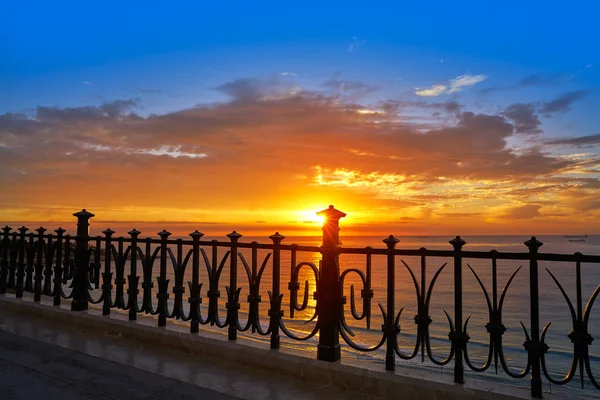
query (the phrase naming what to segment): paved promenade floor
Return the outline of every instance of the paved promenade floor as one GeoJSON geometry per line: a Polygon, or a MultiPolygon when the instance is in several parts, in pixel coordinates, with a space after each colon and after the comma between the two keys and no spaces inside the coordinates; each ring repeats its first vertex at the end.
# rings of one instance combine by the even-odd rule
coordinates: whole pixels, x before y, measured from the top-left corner
{"type": "Polygon", "coordinates": [[[0,331],[0,397],[5,400],[54,399],[68,400],[91,399],[174,399],[196,399],[219,400],[238,399],[236,397],[186,383],[60,347],[0,331]]]}
{"type": "Polygon", "coordinates": [[[162,348],[121,337],[92,332],[58,324],[53,321],[16,313],[0,306],[0,400],[19,399],[69,400],[74,399],[170,399],[205,399],[210,400],[241,399],[332,400],[341,399],[356,400],[370,397],[361,394],[248,367],[219,359],[197,356],[176,350],[162,348]]]}

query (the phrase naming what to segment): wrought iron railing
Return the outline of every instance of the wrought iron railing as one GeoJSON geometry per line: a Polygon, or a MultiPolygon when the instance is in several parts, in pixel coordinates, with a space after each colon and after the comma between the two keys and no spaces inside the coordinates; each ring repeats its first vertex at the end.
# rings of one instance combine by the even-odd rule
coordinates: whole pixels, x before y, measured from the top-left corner
{"type": "Polygon", "coordinates": [[[589,349],[593,339],[588,330],[592,307],[600,292],[600,284],[596,287],[588,301],[583,300],[581,263],[600,264],[600,256],[538,253],[542,243],[533,237],[525,243],[529,252],[463,251],[465,243],[459,236],[449,242],[454,250],[396,249],[398,239],[391,235],[383,241],[388,248],[344,248],[339,245],[339,219],[346,215],[331,207],[324,211],[323,242],[321,246],[283,245],[284,236],[274,233],[269,244],[239,242],[241,235],[234,231],[228,235],[228,242],[202,240],[203,234],[195,230],[188,239],[169,239],[170,233],[165,230],[158,233],[159,238],[140,238],[137,230],[128,231],[129,237],[114,238],[114,231],[107,229],[98,237],[89,237],[89,221],[94,215],[84,210],[75,214],[78,219],[76,236],[67,235],[61,227],[48,235],[43,227],[30,234],[24,226],[13,232],[9,226],[4,228],[0,245],[0,295],[13,290],[17,298],[23,297],[24,292],[32,292],[36,303],[44,296],[52,296],[54,305],[60,305],[62,299],[71,299],[72,311],[87,310],[90,303],[101,305],[105,316],[113,309],[127,310],[130,320],[136,320],[139,313],[157,316],[158,326],[165,326],[169,318],[188,322],[192,333],[197,333],[204,324],[227,328],[228,340],[236,340],[238,332],[248,332],[269,338],[271,349],[279,349],[281,334],[293,340],[306,341],[318,335],[317,359],[334,362],[341,358],[339,339],[358,352],[373,352],[385,346],[385,369],[396,369],[396,359],[409,360],[421,355],[421,361],[429,360],[438,367],[453,363],[454,381],[463,384],[465,369],[480,373],[493,367],[497,373],[499,369],[512,378],[531,377],[531,395],[542,398],[542,376],[557,386],[571,382],[578,372],[582,387],[586,378],[598,390],[600,385],[593,374],[589,349]],[[548,372],[546,335],[551,322],[541,329],[539,295],[540,261],[557,261],[574,264],[576,281],[575,306],[555,275],[547,271],[566,301],[571,317],[572,329],[567,335],[573,345],[571,366],[564,378],[556,379],[548,372]],[[521,260],[529,265],[529,331],[522,322],[527,360],[520,372],[515,372],[509,365],[503,344],[503,312],[507,291],[522,268],[517,268],[510,276],[503,289],[498,288],[498,260],[521,260]],[[487,306],[488,321],[485,327],[490,343],[483,364],[477,366],[469,355],[468,317],[463,316],[463,274],[470,271],[481,289],[487,306]],[[445,358],[438,358],[432,349],[430,333],[432,293],[439,276],[447,267],[453,271],[454,312],[447,312],[449,352],[445,358]],[[364,319],[367,329],[371,329],[373,296],[372,260],[373,256],[385,256],[387,268],[386,302],[379,305],[382,317],[381,337],[372,345],[368,346],[355,342],[352,328],[346,320],[347,311],[357,322],[364,319]],[[411,351],[403,352],[398,343],[402,308],[397,311],[396,273],[399,268],[408,271],[416,294],[416,339],[411,351]],[[306,310],[310,300],[308,280],[301,294],[300,276],[302,271],[312,274],[316,286],[314,312],[305,320],[314,322],[314,327],[301,335],[287,326],[284,317],[284,304],[289,307],[288,321],[306,310]],[[465,261],[477,259],[491,261],[491,287],[487,287],[475,269],[465,261]],[[340,273],[339,258],[343,253],[366,256],[365,268],[346,268],[340,273]],[[281,252],[289,252],[290,264],[289,297],[284,301],[282,290],[281,252]],[[269,292],[267,319],[261,310],[261,283],[269,266],[271,286],[269,292]],[[345,295],[346,280],[352,275],[361,286],[362,307],[359,313],[353,284],[350,289],[350,305],[345,295]],[[452,266],[445,263],[436,269],[428,284],[427,277],[428,259],[452,259],[452,266]],[[420,260],[420,273],[416,273],[402,258],[397,264],[398,257],[413,257],[420,260]],[[242,289],[247,292],[247,311],[245,319],[239,315],[242,289]],[[319,263],[298,260],[298,254],[320,253],[319,263]],[[220,291],[221,277],[229,275],[224,295],[220,291]],[[247,286],[238,284],[239,274],[246,276],[247,286]],[[224,318],[219,300],[226,297],[224,318]],[[200,270],[205,270],[206,281],[201,281],[200,270]],[[246,260],[242,250],[250,253],[250,261],[246,260]]]}

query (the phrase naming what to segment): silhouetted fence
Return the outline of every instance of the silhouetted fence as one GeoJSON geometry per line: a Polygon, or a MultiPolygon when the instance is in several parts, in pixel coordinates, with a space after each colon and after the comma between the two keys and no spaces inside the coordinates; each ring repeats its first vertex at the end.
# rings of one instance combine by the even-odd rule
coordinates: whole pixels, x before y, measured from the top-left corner
{"type": "Polygon", "coordinates": [[[134,229],[125,237],[113,238],[114,231],[107,229],[98,237],[89,237],[89,221],[94,215],[84,210],[75,214],[78,219],[76,236],[65,235],[65,230],[60,228],[48,235],[43,227],[30,234],[25,226],[12,233],[10,227],[5,227],[0,245],[0,295],[13,289],[18,299],[26,292],[33,292],[35,301],[40,301],[42,295],[54,297],[54,305],[60,305],[62,299],[71,299],[72,311],[87,310],[90,303],[101,305],[105,316],[113,309],[127,310],[131,321],[140,313],[157,316],[159,326],[165,326],[168,318],[189,321],[191,333],[199,332],[200,325],[208,324],[227,329],[229,340],[236,340],[237,333],[247,331],[269,337],[271,349],[279,349],[281,333],[294,340],[305,341],[318,335],[317,359],[327,361],[340,360],[340,339],[356,351],[369,352],[385,347],[385,369],[394,371],[397,357],[407,360],[420,356],[440,366],[454,362],[454,382],[463,383],[465,366],[475,372],[487,371],[493,364],[497,372],[499,367],[511,378],[531,377],[531,395],[542,398],[542,373],[552,384],[561,385],[571,382],[578,370],[583,388],[584,374],[596,388],[600,388],[591,370],[589,348],[593,340],[588,331],[591,309],[600,292],[600,284],[586,303],[582,297],[581,263],[600,263],[600,256],[538,253],[542,244],[534,237],[524,243],[529,251],[524,253],[463,251],[464,242],[460,237],[450,240],[453,250],[404,250],[395,248],[398,241],[393,235],[385,239],[386,248],[342,248],[339,239],[339,219],[346,215],[331,206],[318,214],[325,216],[322,246],[282,245],[285,237],[277,233],[271,236],[272,244],[239,243],[241,235],[235,232],[227,235],[230,242],[202,241],[203,234],[197,231],[190,234],[190,239],[169,239],[170,233],[165,230],[158,233],[159,238],[139,238],[140,232],[134,229]],[[561,283],[548,271],[568,304],[572,321],[572,331],[567,334],[573,346],[573,359],[568,373],[561,379],[554,378],[547,372],[545,338],[550,322],[541,330],[539,296],[539,261],[560,261],[574,264],[576,279],[576,305],[572,303],[561,283]],[[506,293],[521,267],[514,271],[501,291],[498,286],[497,260],[524,260],[529,266],[529,330],[522,324],[528,361],[520,372],[513,371],[508,365],[503,348],[503,307],[506,293]],[[482,259],[491,261],[492,288],[487,288],[470,264],[466,266],[474,275],[484,294],[489,318],[485,327],[489,337],[489,348],[486,361],[478,366],[471,361],[468,350],[469,337],[467,330],[469,319],[463,316],[463,276],[466,259],[482,259]],[[361,282],[362,311],[358,313],[353,286],[350,295],[350,313],[355,320],[364,320],[370,330],[373,293],[372,282],[372,259],[375,255],[387,258],[387,280],[386,305],[379,304],[383,320],[381,340],[371,347],[356,343],[345,316],[344,282],[351,273],[361,282]],[[448,265],[441,265],[427,284],[428,258],[452,258],[454,310],[451,314],[444,310],[448,322],[450,350],[447,358],[439,359],[433,355],[430,336],[430,307],[433,288],[440,274],[448,265]],[[305,267],[314,274],[316,307],[310,321],[316,321],[314,329],[303,335],[294,334],[285,324],[281,288],[281,254],[290,251],[289,317],[306,310],[309,300],[308,281],[300,303],[300,271],[305,267]],[[399,323],[402,310],[396,311],[396,267],[407,268],[414,285],[418,306],[414,321],[418,327],[413,351],[405,354],[398,346],[399,323]],[[271,289],[268,293],[268,326],[261,324],[261,278],[271,264],[271,289]],[[365,269],[349,268],[340,273],[339,254],[365,255],[365,269]],[[238,270],[248,278],[247,319],[242,322],[239,315],[242,288],[238,283],[238,270]],[[224,269],[228,269],[229,283],[226,287],[226,317],[219,316],[220,280],[224,269]],[[420,258],[420,282],[411,268],[403,261],[396,263],[398,255],[420,258]],[[297,262],[298,255],[307,252],[321,254],[321,262],[297,262]],[[250,263],[242,256],[241,248],[251,251],[250,263]],[[200,282],[200,269],[206,269],[207,281],[200,282]],[[270,251],[261,262],[258,256],[258,250],[270,251]],[[94,300],[91,291],[101,289],[100,297],[94,300]],[[191,281],[185,282],[186,273],[191,267],[191,281]],[[209,303],[203,313],[201,305],[205,300],[209,303]],[[174,297],[170,302],[169,284],[174,297]],[[218,248],[227,250],[219,256],[218,248]],[[158,260],[158,277],[154,269],[158,260]],[[190,292],[186,297],[186,282],[190,292]]]}

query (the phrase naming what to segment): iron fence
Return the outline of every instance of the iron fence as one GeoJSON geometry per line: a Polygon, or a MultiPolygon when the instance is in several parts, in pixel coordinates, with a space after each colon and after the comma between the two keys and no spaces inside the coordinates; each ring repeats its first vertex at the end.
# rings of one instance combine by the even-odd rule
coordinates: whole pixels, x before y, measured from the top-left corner
{"type": "Polygon", "coordinates": [[[570,383],[578,373],[583,388],[585,374],[594,387],[600,387],[592,371],[589,349],[593,339],[588,331],[591,311],[600,290],[599,284],[587,302],[583,300],[581,263],[600,264],[600,255],[539,253],[542,242],[533,237],[525,243],[528,252],[464,251],[465,241],[458,237],[450,241],[453,250],[397,249],[398,239],[391,235],[384,240],[385,248],[346,248],[339,245],[339,219],[346,215],[331,206],[320,213],[325,217],[322,246],[283,245],[284,236],[275,233],[268,244],[240,242],[241,235],[234,231],[227,236],[230,241],[203,240],[203,234],[196,230],[186,239],[171,239],[166,229],[158,233],[158,238],[139,238],[140,232],[134,229],[128,232],[129,237],[113,237],[114,231],[106,229],[101,236],[89,237],[89,221],[94,215],[84,210],[74,214],[78,219],[76,236],[65,235],[65,229],[57,228],[52,235],[41,227],[30,233],[25,226],[14,232],[8,226],[4,228],[0,248],[0,295],[13,290],[19,299],[25,292],[32,292],[37,303],[43,295],[52,297],[54,306],[60,305],[62,299],[71,299],[72,311],[87,310],[90,304],[102,305],[103,315],[109,315],[114,308],[127,311],[130,320],[136,320],[139,313],[157,316],[158,326],[165,326],[169,318],[189,322],[190,332],[196,333],[207,324],[227,329],[228,340],[236,340],[238,332],[249,332],[269,338],[271,349],[279,349],[281,334],[293,340],[304,341],[318,336],[317,359],[332,362],[341,359],[340,340],[355,351],[372,352],[385,346],[385,369],[394,371],[397,359],[409,360],[420,356],[439,366],[453,364],[454,382],[463,384],[465,368],[480,373],[494,367],[495,371],[502,370],[511,378],[531,377],[531,396],[542,397],[542,376],[555,385],[570,383]],[[541,329],[539,295],[540,260],[573,263],[576,280],[575,305],[554,274],[546,270],[566,300],[573,328],[567,335],[572,344],[572,360],[568,373],[558,380],[548,372],[546,355],[550,346],[545,341],[550,322],[541,329]],[[511,274],[503,289],[498,289],[498,260],[520,260],[529,265],[529,330],[521,323],[527,360],[521,371],[515,372],[508,364],[503,345],[503,307],[507,292],[522,266],[511,274]],[[463,314],[463,273],[473,274],[485,298],[488,314],[486,329],[489,345],[484,363],[477,366],[469,355],[468,317],[463,314]],[[454,309],[447,313],[449,352],[443,359],[433,354],[430,335],[432,294],[438,277],[447,268],[452,269],[453,279],[454,309]],[[382,316],[381,337],[375,345],[365,346],[353,340],[354,334],[346,319],[346,310],[357,322],[364,319],[367,329],[371,329],[373,296],[372,259],[375,255],[387,257],[386,302],[378,305],[382,316]],[[404,308],[396,310],[396,273],[399,267],[408,271],[416,294],[417,312],[413,319],[417,328],[416,339],[411,351],[405,352],[399,347],[400,318],[404,308]],[[316,305],[308,321],[315,321],[314,328],[301,335],[288,328],[284,319],[281,252],[289,252],[291,263],[288,287],[289,319],[306,310],[310,299],[308,281],[301,292],[300,276],[302,270],[312,274],[317,288],[313,295],[316,305]],[[488,260],[491,264],[491,287],[486,287],[478,273],[465,260],[488,260]],[[364,269],[348,268],[340,272],[339,258],[343,253],[365,256],[364,269]],[[263,323],[261,283],[269,265],[271,286],[268,292],[268,324],[263,323]],[[359,309],[353,285],[348,306],[344,283],[352,273],[361,286],[360,297],[363,306],[359,309]],[[243,286],[238,283],[239,272],[247,278],[247,319],[241,319],[239,313],[243,286]],[[427,282],[428,259],[452,259],[436,269],[431,279],[427,282]],[[420,274],[415,272],[403,259],[398,257],[415,257],[420,260],[420,274]],[[319,253],[321,260],[317,263],[297,260],[303,253],[319,253]],[[223,295],[219,289],[225,269],[230,280],[223,295]],[[226,300],[224,318],[218,300],[223,296],[226,300]],[[205,268],[207,279],[201,283],[200,270],[205,268]],[[242,253],[242,248],[251,253],[249,262],[242,253]],[[185,282],[186,274],[191,268],[191,280],[185,282]],[[93,296],[95,289],[101,290],[98,299],[93,296]],[[268,253],[259,259],[259,250],[268,253]]]}

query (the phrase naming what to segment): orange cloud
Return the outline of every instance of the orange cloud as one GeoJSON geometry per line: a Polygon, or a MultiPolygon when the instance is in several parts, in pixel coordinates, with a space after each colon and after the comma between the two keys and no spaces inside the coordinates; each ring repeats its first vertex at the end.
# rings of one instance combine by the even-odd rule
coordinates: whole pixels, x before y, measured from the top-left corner
{"type": "Polygon", "coordinates": [[[318,224],[306,223],[308,215],[332,203],[347,213],[345,232],[366,233],[401,232],[453,233],[460,228],[472,233],[530,233],[532,217],[547,232],[577,231],[583,219],[591,229],[600,229],[598,198],[600,162],[594,155],[554,154],[552,144],[541,147],[526,144],[518,151],[507,144],[521,129],[538,131],[533,109],[512,109],[492,115],[463,111],[455,102],[435,103],[390,101],[368,106],[356,102],[347,92],[376,90],[363,85],[335,82],[334,94],[308,92],[271,82],[245,80],[228,83],[219,89],[231,96],[231,101],[196,107],[164,115],[141,116],[135,113],[136,101],[117,101],[97,106],[70,108],[38,107],[33,114],[0,114],[0,184],[3,194],[0,200],[0,221],[72,221],[71,213],[84,207],[96,213],[97,220],[158,222],[181,221],[194,225],[194,229],[216,231],[242,227],[252,231],[288,230],[319,233],[318,224]],[[499,216],[513,217],[507,224],[499,216]]]}

